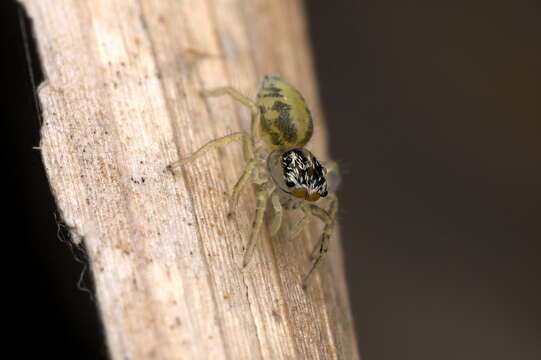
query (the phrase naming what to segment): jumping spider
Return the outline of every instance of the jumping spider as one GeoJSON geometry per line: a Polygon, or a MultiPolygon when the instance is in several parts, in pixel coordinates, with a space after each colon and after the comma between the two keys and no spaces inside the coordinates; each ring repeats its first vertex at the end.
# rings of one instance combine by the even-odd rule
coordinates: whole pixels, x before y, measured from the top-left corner
{"type": "Polygon", "coordinates": [[[202,92],[202,96],[217,96],[227,94],[251,109],[251,134],[243,131],[218,138],[207,143],[191,155],[167,166],[172,171],[204,154],[211,149],[223,146],[234,141],[242,141],[244,154],[247,161],[243,173],[234,187],[231,199],[231,210],[230,214],[234,214],[241,191],[250,180],[258,187],[256,194],[257,204],[251,232],[243,261],[243,266],[248,265],[254,250],[257,236],[262,226],[264,214],[269,198],[274,212],[270,227],[271,236],[276,234],[281,227],[283,209],[300,208],[303,212],[303,216],[290,232],[292,238],[298,236],[313,216],[319,218],[325,225],[320,239],[311,254],[314,260],[311,268],[302,280],[303,288],[306,286],[311,275],[321,262],[327,252],[330,238],[334,227],[338,208],[338,200],[328,187],[327,177],[339,179],[337,165],[333,162],[327,162],[327,169],[304,147],[313,135],[313,125],[311,115],[302,96],[294,87],[275,76],[265,76],[255,102],[246,97],[233,88],[228,87],[202,92]],[[325,197],[330,200],[327,210],[313,203],[325,197]],[[267,149],[257,144],[258,135],[267,145],[267,149]]]}

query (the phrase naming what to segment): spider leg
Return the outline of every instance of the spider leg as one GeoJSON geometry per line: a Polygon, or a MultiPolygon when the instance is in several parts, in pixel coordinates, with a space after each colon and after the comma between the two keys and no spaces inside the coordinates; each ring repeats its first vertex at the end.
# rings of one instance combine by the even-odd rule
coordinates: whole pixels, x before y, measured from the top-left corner
{"type": "Polygon", "coordinates": [[[310,204],[309,206],[311,214],[319,218],[325,225],[321,238],[317,245],[314,253],[318,254],[314,261],[310,270],[304,277],[302,281],[303,288],[306,289],[308,281],[316,268],[321,264],[327,253],[330,239],[335,223],[338,206],[338,201],[334,195],[329,208],[329,212],[315,205],[310,204]]]}
{"type": "Polygon", "coordinates": [[[238,204],[239,197],[242,190],[248,182],[257,164],[257,160],[251,159],[246,165],[244,169],[243,173],[235,185],[233,189],[230,204],[229,216],[233,215],[236,211],[238,204]]]}
{"type": "Polygon", "coordinates": [[[326,177],[327,175],[328,189],[329,193],[332,193],[337,191],[341,182],[341,176],[339,166],[337,162],[335,161],[330,160],[324,162],[324,165],[327,171],[326,177]]]}
{"type": "Polygon", "coordinates": [[[244,141],[245,147],[245,151],[247,151],[251,159],[254,156],[251,156],[253,152],[251,144],[252,140],[248,133],[244,132],[237,132],[232,134],[221,137],[210,141],[189,156],[185,158],[179,160],[167,166],[167,169],[174,173],[174,170],[190,162],[203,155],[208,151],[214,148],[217,148],[228,144],[234,141],[238,141],[240,140],[244,141]],[[245,145],[248,143],[250,145],[245,145]]]}
{"type": "Polygon", "coordinates": [[[273,236],[278,232],[282,224],[283,211],[279,196],[277,192],[274,192],[271,196],[271,202],[273,206],[274,212],[273,218],[271,224],[270,231],[270,235],[273,236]]]}
{"type": "MultiPolygon", "coordinates": [[[[332,221],[335,222],[336,220],[336,216],[338,208],[338,200],[335,194],[330,194],[329,196],[330,200],[330,204],[328,209],[327,212],[332,221]]],[[[320,251],[321,248],[322,238],[316,244],[313,249],[310,256],[310,259],[315,260],[318,255],[320,251]]]]}
{"type": "Polygon", "coordinates": [[[333,160],[326,160],[328,161],[324,161],[323,164],[325,167],[327,171],[327,173],[336,172],[338,171],[339,166],[337,162],[333,160]]]}
{"type": "Polygon", "coordinates": [[[245,156],[249,159],[240,178],[234,186],[231,198],[229,215],[233,214],[236,209],[241,190],[244,188],[257,164],[257,161],[254,157],[252,144],[252,140],[248,133],[244,132],[238,132],[215,139],[202,146],[202,147],[189,156],[167,166],[167,169],[174,173],[174,170],[194,160],[203,155],[208,151],[214,148],[217,148],[229,144],[230,142],[242,140],[244,144],[245,156]]]}
{"type": "Polygon", "coordinates": [[[259,110],[256,104],[250,99],[242,94],[237,90],[231,87],[225,87],[212,90],[205,90],[201,92],[201,95],[208,97],[211,96],[218,96],[228,94],[234,99],[238,101],[249,108],[251,112],[251,132],[253,137],[257,136],[256,135],[257,129],[257,120],[259,116],[259,110]]]}
{"type": "Polygon", "coordinates": [[[268,182],[262,185],[256,193],[256,210],[253,221],[252,228],[250,236],[245,252],[243,262],[243,267],[246,267],[250,260],[253,254],[255,247],[255,243],[263,223],[264,214],[270,194],[274,189],[274,184],[268,182]]]}
{"type": "Polygon", "coordinates": [[[312,215],[308,206],[301,206],[301,208],[303,212],[303,216],[294,226],[289,235],[290,239],[293,239],[300,235],[300,234],[304,229],[308,223],[311,218],[312,215]]]}

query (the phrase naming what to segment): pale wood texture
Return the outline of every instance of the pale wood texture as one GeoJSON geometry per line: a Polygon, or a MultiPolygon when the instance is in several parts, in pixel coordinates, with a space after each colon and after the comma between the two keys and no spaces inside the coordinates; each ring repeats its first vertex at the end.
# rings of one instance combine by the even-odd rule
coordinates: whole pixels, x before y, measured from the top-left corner
{"type": "MultiPolygon", "coordinates": [[[[242,0],[191,1],[169,0],[21,0],[33,22],[46,81],[38,90],[44,113],[41,148],[49,180],[64,221],[71,226],[75,241],[84,240],[88,251],[109,350],[112,359],[359,359],[356,345],[337,230],[332,240],[329,259],[316,275],[308,291],[301,289],[301,275],[309,269],[308,253],[322,228],[315,220],[303,236],[291,242],[283,234],[271,239],[265,229],[249,266],[243,270],[241,264],[255,203],[252,189],[243,194],[237,218],[227,219],[227,198],[243,166],[241,145],[233,145],[211,152],[183,169],[175,178],[165,170],[166,165],[191,152],[212,138],[250,127],[248,110],[226,97],[203,100],[198,91],[230,85],[253,97],[264,74],[277,74],[298,87],[305,96],[315,116],[315,135],[308,147],[322,159],[328,159],[324,143],[325,134],[310,55],[302,2],[289,0],[242,0]]],[[[289,223],[295,214],[287,213],[289,223]]]]}

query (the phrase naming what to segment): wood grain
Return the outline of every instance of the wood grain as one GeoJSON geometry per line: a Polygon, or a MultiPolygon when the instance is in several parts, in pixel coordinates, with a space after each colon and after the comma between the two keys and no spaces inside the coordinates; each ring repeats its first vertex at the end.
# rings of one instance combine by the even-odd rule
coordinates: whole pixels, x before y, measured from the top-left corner
{"type": "MultiPolygon", "coordinates": [[[[114,359],[359,359],[358,355],[337,230],[332,240],[329,259],[315,277],[307,292],[301,289],[301,277],[309,267],[308,253],[322,228],[315,220],[301,238],[290,241],[282,233],[271,239],[265,229],[249,267],[242,269],[242,256],[255,206],[253,189],[242,195],[237,217],[226,218],[228,195],[242,170],[242,150],[239,144],[209,153],[174,176],[165,170],[167,165],[213,138],[249,127],[249,111],[226,97],[203,100],[198,91],[230,85],[253,97],[264,74],[277,74],[301,89],[315,116],[315,135],[308,147],[322,159],[326,159],[325,130],[320,109],[302,3],[296,0],[242,0],[189,1],[169,0],[21,0],[33,22],[46,81],[38,88],[43,114],[41,149],[48,177],[64,221],[72,228],[73,241],[84,241],[88,251],[110,355],[114,359]]],[[[289,212],[286,220],[291,223],[297,214],[289,212]]]]}

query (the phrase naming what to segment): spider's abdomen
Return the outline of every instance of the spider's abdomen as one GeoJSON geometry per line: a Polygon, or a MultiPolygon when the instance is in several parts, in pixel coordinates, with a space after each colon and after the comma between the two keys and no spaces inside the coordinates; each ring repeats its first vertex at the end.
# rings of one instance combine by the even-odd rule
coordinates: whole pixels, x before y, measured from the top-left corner
{"type": "Polygon", "coordinates": [[[311,115],[302,96],[294,87],[275,76],[266,76],[257,95],[256,103],[260,111],[260,135],[272,148],[279,149],[283,149],[293,147],[303,147],[310,139],[313,133],[313,125],[311,115]]]}

